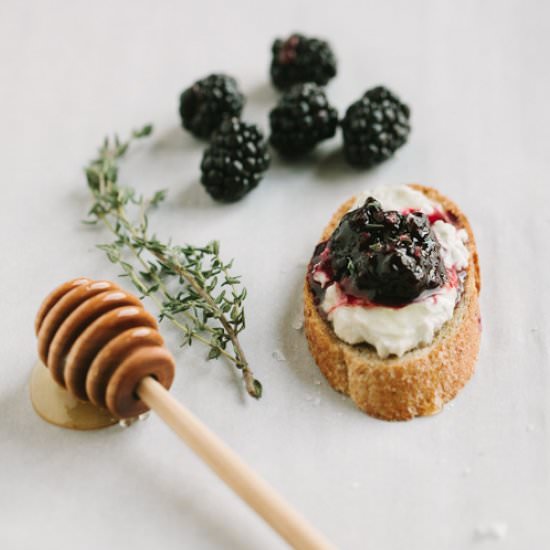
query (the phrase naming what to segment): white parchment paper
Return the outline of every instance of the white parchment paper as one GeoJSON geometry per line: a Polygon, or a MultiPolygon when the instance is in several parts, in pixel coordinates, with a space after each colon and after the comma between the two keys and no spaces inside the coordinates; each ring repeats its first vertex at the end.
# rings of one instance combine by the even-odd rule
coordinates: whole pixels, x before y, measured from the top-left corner
{"type": "Polygon", "coordinates": [[[162,214],[151,219],[161,236],[199,244],[217,237],[249,290],[244,347],[266,393],[258,404],[242,395],[233,371],[222,362],[205,362],[202,348],[177,349],[177,335],[165,326],[164,335],[177,356],[178,370],[173,392],[342,549],[388,549],[545,548],[550,545],[549,366],[550,102],[548,4],[543,2],[360,1],[194,2],[79,2],[2,2],[0,6],[0,227],[1,231],[0,502],[0,548],[5,549],[277,549],[285,545],[154,417],[131,428],[85,433],[65,431],[46,424],[33,413],[28,397],[28,376],[36,358],[32,321],[42,297],[60,282],[77,275],[113,279],[118,273],[94,246],[108,238],[104,231],[80,225],[89,204],[81,169],[108,130],[123,133],[148,121],[157,125],[153,138],[135,151],[120,176],[146,193],[164,187],[170,192],[162,214]],[[438,187],[461,205],[476,231],[482,267],[483,342],[477,372],[463,392],[437,416],[400,424],[369,419],[327,386],[310,357],[297,318],[305,266],[325,222],[341,201],[370,186],[417,181],[438,187]],[[368,172],[353,171],[341,160],[340,136],[326,143],[310,158],[287,165],[274,156],[272,168],[257,190],[240,203],[223,207],[212,202],[197,182],[203,145],[178,128],[177,97],[186,85],[215,70],[236,75],[248,100],[243,116],[267,128],[267,113],[278,97],[267,80],[271,40],[295,29],[330,39],[339,58],[339,73],[326,92],[341,112],[368,88],[381,83],[393,88],[411,106],[413,131],[409,142],[392,160],[368,172]]]}

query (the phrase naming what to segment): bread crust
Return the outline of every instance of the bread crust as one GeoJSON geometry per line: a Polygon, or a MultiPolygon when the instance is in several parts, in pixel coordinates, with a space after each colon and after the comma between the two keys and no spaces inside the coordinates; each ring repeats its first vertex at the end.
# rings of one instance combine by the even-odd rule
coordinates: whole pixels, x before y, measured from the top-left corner
{"type": "MultiPolygon", "coordinates": [[[[467,231],[470,256],[462,297],[452,317],[437,333],[432,344],[409,351],[401,357],[380,358],[370,345],[349,345],[338,338],[329,323],[319,314],[306,278],[304,289],[304,327],[310,351],[321,371],[334,389],[351,397],[359,409],[372,416],[387,420],[407,420],[415,417],[434,414],[456,395],[473,374],[479,349],[481,328],[478,296],[481,284],[476,243],[470,224],[456,204],[432,188],[412,183],[410,187],[420,191],[439,204],[456,218],[456,224],[467,231]]],[[[321,241],[328,239],[345,213],[350,209],[355,201],[353,197],[340,206],[323,232],[321,241]]]]}

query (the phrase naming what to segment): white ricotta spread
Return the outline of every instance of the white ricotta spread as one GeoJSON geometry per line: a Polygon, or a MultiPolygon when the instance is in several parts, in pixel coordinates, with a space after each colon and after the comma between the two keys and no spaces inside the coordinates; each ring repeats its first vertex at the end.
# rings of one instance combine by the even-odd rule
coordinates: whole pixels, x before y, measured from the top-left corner
{"type": "Polygon", "coordinates": [[[368,197],[373,197],[380,202],[384,210],[395,210],[401,212],[405,210],[420,211],[428,215],[434,212],[438,206],[424,194],[406,185],[397,186],[379,187],[359,194],[351,210],[358,208],[363,205],[368,197]]]}
{"type": "Polygon", "coordinates": [[[434,233],[442,248],[442,255],[446,269],[450,269],[454,268],[458,271],[466,268],[468,264],[469,251],[465,244],[468,240],[467,232],[463,229],[457,229],[453,224],[447,223],[441,220],[437,220],[432,226],[434,233]]]}
{"type": "MultiPolygon", "coordinates": [[[[379,356],[383,358],[393,355],[399,356],[423,344],[429,345],[437,332],[453,315],[457,299],[457,287],[450,284],[423,293],[411,303],[401,308],[378,306],[367,307],[347,304],[338,284],[333,283],[326,287],[323,301],[321,305],[337,336],[349,344],[369,343],[375,348],[379,356]]],[[[396,210],[401,212],[421,211],[428,215],[442,209],[441,205],[433,202],[422,193],[407,186],[380,187],[361,194],[352,209],[362,206],[369,196],[376,198],[385,210],[396,210]]],[[[469,251],[465,244],[467,240],[466,230],[457,230],[454,225],[439,220],[432,224],[433,231],[441,245],[442,257],[447,270],[464,270],[468,264],[469,251]]]]}

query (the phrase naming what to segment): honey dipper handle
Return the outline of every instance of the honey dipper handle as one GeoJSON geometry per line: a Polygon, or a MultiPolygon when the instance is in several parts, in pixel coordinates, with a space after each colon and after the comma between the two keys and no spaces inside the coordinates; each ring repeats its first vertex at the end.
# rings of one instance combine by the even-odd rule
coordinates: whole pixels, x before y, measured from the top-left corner
{"type": "Polygon", "coordinates": [[[248,466],[242,459],[180,403],[170,395],[168,391],[152,377],[145,377],[140,383],[137,392],[140,398],[166,422],[187,445],[209,465],[212,470],[294,548],[301,550],[334,550],[334,546],[330,543],[277,493],[274,489],[248,466]]]}

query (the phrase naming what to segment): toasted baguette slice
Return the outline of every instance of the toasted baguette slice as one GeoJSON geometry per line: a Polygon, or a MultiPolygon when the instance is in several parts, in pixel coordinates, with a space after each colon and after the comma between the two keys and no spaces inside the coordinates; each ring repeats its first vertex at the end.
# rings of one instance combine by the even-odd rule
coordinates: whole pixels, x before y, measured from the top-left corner
{"type": "MultiPolygon", "coordinates": [[[[477,250],[473,233],[466,217],[455,204],[433,188],[414,184],[409,186],[420,191],[439,204],[456,219],[456,224],[467,231],[470,256],[462,297],[455,310],[453,316],[439,331],[430,345],[416,348],[399,357],[380,358],[371,345],[349,345],[336,336],[330,324],[321,317],[314,303],[313,295],[306,280],[304,292],[305,310],[305,331],[311,353],[320,369],[334,389],[349,396],[361,410],[372,416],[388,420],[406,420],[418,416],[434,414],[440,410],[445,403],[452,399],[472,376],[479,348],[481,327],[478,297],[480,288],[480,279],[477,250]]],[[[343,204],[336,212],[322,234],[322,241],[328,239],[342,218],[355,202],[355,196],[343,204]]]]}

